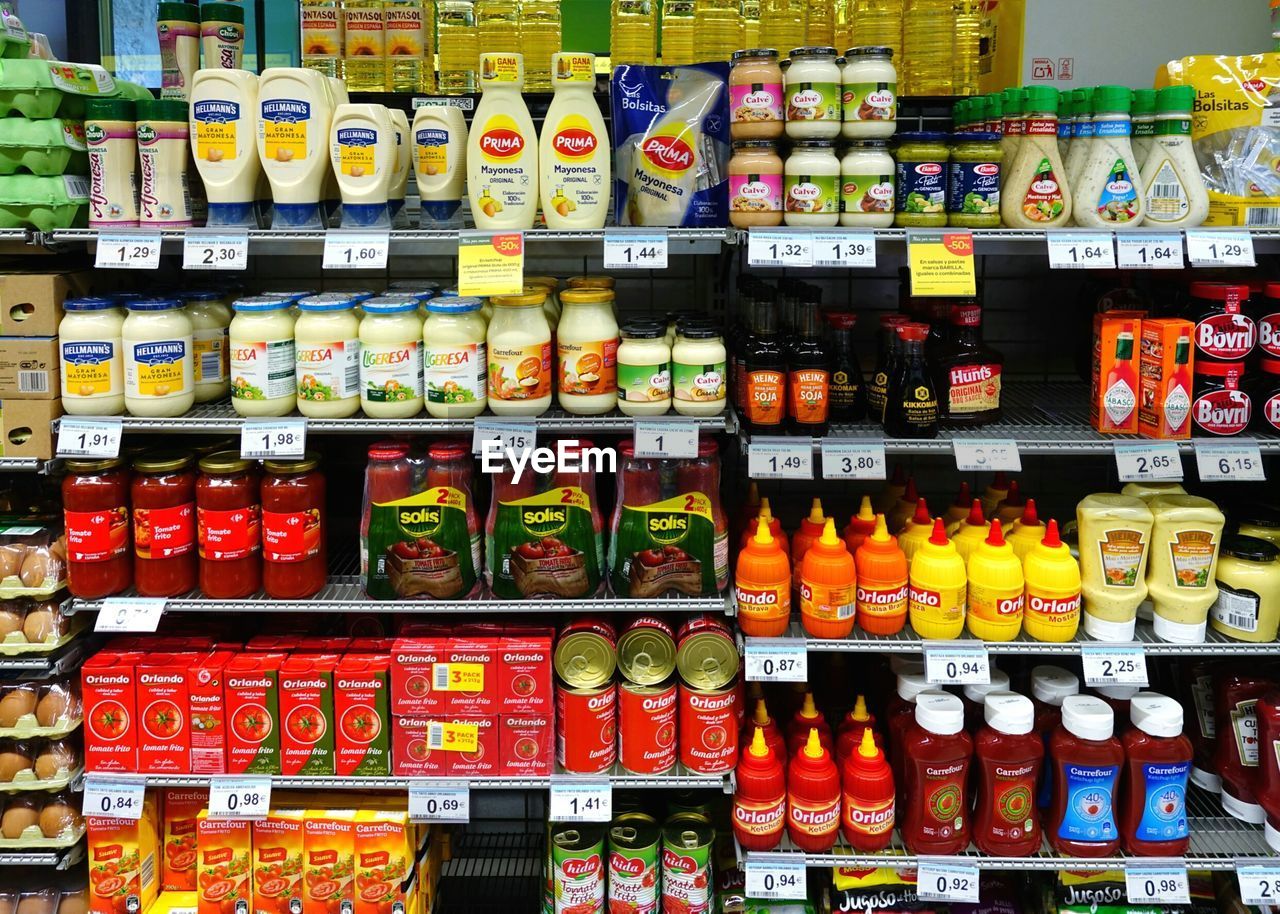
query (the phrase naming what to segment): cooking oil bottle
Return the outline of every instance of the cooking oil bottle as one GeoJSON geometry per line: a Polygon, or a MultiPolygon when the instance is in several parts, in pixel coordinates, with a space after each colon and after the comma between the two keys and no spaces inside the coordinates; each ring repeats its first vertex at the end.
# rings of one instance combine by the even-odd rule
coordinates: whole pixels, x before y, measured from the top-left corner
{"type": "Polygon", "coordinates": [[[349,91],[383,91],[385,86],[385,28],[383,0],[342,0],[343,25],[345,34],[344,53],[345,78],[349,91]]]}
{"type": "Polygon", "coordinates": [[[761,47],[760,18],[761,0],[740,0],[740,11],[743,21],[743,48],[754,48],[761,47]]]}
{"type": "Polygon", "coordinates": [[[834,36],[835,46],[841,54],[854,45],[852,30],[852,8],[853,0],[834,0],[834,10],[833,14],[834,20],[834,36]]]}
{"type": "Polygon", "coordinates": [[[980,42],[984,16],[982,0],[955,0],[955,44],[953,62],[952,94],[964,96],[976,95],[979,91],[980,42]]]}
{"type": "Polygon", "coordinates": [[[783,58],[793,49],[805,45],[806,0],[761,0],[760,9],[760,18],[761,46],[776,49],[783,58]]]}
{"type": "Polygon", "coordinates": [[[434,19],[434,0],[384,0],[385,41],[386,51],[386,90],[396,92],[435,92],[434,52],[431,43],[431,24],[434,19]]]}
{"type": "Polygon", "coordinates": [[[700,59],[721,60],[729,59],[733,52],[742,48],[743,26],[738,0],[695,0],[694,18],[700,59]]]}
{"type": "MultiPolygon", "coordinates": [[[[805,32],[807,45],[824,47],[835,46],[835,37],[834,33],[835,17],[834,3],[829,1],[811,4],[807,12],[805,32]]],[[[843,54],[844,48],[838,48],[839,52],[843,54]]]]}
{"type": "Polygon", "coordinates": [[[475,8],[472,0],[437,0],[437,38],[439,50],[439,91],[449,94],[471,93],[477,91],[477,76],[479,45],[475,8]]]}
{"type": "Polygon", "coordinates": [[[519,8],[519,0],[476,0],[475,5],[480,49],[484,52],[499,52],[522,53],[519,8]]]}
{"type": "Polygon", "coordinates": [[[551,56],[561,51],[561,0],[521,0],[519,9],[521,40],[526,66],[525,91],[551,91],[551,56]]]}
{"type": "Polygon", "coordinates": [[[611,65],[628,64],[653,65],[657,59],[657,22],[656,9],[658,0],[612,0],[611,12],[610,53],[611,65]]]}
{"type": "Polygon", "coordinates": [[[695,0],[663,0],[662,4],[660,57],[664,66],[688,65],[694,62],[695,0]]]}
{"type": "Polygon", "coordinates": [[[301,35],[301,54],[303,67],[316,70],[328,77],[342,77],[343,32],[338,0],[303,0],[300,11],[301,35]]]}
{"type": "Polygon", "coordinates": [[[950,95],[952,91],[952,76],[955,41],[956,14],[953,0],[907,0],[903,21],[902,92],[909,95],[950,95]]]}
{"type": "Polygon", "coordinates": [[[902,69],[903,27],[904,9],[903,0],[850,0],[852,7],[852,43],[861,46],[885,46],[893,49],[893,60],[900,73],[902,69]]]}

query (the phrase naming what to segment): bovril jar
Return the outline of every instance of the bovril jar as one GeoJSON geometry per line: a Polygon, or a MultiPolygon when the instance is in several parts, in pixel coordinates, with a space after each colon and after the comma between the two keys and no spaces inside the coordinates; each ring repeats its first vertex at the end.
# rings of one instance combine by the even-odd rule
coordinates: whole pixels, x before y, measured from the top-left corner
{"type": "Polygon", "coordinates": [[[1249,287],[1244,284],[1205,282],[1193,282],[1190,287],[1189,319],[1195,322],[1194,344],[1195,348],[1194,361],[1197,367],[1204,361],[1235,362],[1247,359],[1252,353],[1258,338],[1257,327],[1252,317],[1245,313],[1244,307],[1250,293],[1249,287]]]}
{"type": "Polygon", "coordinates": [[[1264,357],[1259,360],[1257,373],[1253,378],[1249,388],[1254,410],[1254,427],[1259,431],[1280,432],[1280,358],[1264,357]]]}
{"type": "Polygon", "coordinates": [[[1198,361],[1195,365],[1193,388],[1192,421],[1192,437],[1217,437],[1238,435],[1249,426],[1252,412],[1252,399],[1242,386],[1245,362],[1224,362],[1198,361]]]}
{"type": "Polygon", "coordinates": [[[1255,295],[1250,299],[1259,303],[1255,311],[1258,334],[1258,348],[1264,358],[1280,359],[1280,283],[1267,283],[1261,295],[1255,295]]]}
{"type": "Polygon", "coordinates": [[[746,140],[733,142],[733,155],[729,163],[729,218],[732,225],[742,228],[756,226],[767,227],[781,225],[783,218],[783,163],[774,144],[766,140],[746,140]]]}

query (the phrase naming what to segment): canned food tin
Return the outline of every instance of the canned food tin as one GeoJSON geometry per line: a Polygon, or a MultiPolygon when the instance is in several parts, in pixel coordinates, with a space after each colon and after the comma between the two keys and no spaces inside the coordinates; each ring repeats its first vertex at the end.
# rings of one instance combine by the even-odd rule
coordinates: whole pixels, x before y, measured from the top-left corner
{"type": "Polygon", "coordinates": [[[562,630],[554,651],[554,666],[562,681],[573,688],[595,688],[609,681],[616,667],[616,632],[613,626],[600,620],[585,619],[572,622],[562,630]]]}
{"type": "Polygon", "coordinates": [[[570,773],[595,774],[609,769],[617,760],[617,686],[611,682],[598,688],[573,688],[558,686],[556,692],[557,722],[557,760],[563,770],[570,773]]]}
{"type": "Polygon", "coordinates": [[[575,824],[553,826],[551,833],[555,908],[556,912],[574,912],[578,914],[596,914],[603,911],[605,902],[604,827],[596,825],[575,824]]]}
{"type": "Polygon", "coordinates": [[[686,914],[710,914],[712,903],[714,882],[711,869],[711,848],[714,842],[715,831],[707,819],[696,814],[682,813],[668,817],[662,828],[662,911],[680,911],[686,914]]]}
{"type": "Polygon", "coordinates": [[[653,616],[641,616],[632,621],[622,633],[617,642],[617,667],[627,680],[642,685],[655,685],[668,679],[675,668],[676,650],[674,632],[666,622],[653,616]]]}
{"type": "Polygon", "coordinates": [[[680,683],[678,702],[678,736],[680,760],[689,771],[701,774],[717,774],[731,770],[736,766],[738,754],[738,731],[735,708],[737,694],[733,685],[717,690],[698,690],[680,683]]]}
{"type": "Polygon", "coordinates": [[[677,632],[676,666],[684,683],[695,689],[712,690],[719,689],[732,681],[738,671],[740,658],[736,643],[727,625],[715,616],[704,614],[689,619],[677,632]]]}
{"type": "Polygon", "coordinates": [[[710,821],[712,817],[712,804],[707,800],[705,791],[687,790],[672,792],[667,803],[667,808],[669,815],[683,814],[685,813],[700,816],[710,821]]]}
{"type": "Polygon", "coordinates": [[[677,752],[676,745],[677,717],[676,709],[677,689],[674,680],[664,684],[650,686],[624,682],[619,685],[618,711],[619,725],[619,758],[624,769],[635,774],[657,774],[666,772],[675,766],[677,752]]]}
{"type": "Polygon", "coordinates": [[[659,846],[661,831],[656,820],[648,814],[633,812],[616,816],[609,829],[608,896],[610,914],[655,914],[658,910],[658,886],[659,846]]]}

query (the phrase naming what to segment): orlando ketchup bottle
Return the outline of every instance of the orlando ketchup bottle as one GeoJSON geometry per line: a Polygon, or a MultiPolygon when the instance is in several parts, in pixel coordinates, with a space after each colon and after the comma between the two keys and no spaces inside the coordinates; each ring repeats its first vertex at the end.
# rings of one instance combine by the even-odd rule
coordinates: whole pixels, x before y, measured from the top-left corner
{"type": "Polygon", "coordinates": [[[910,853],[925,855],[953,855],[964,851],[970,840],[968,777],[973,751],[973,740],[964,730],[963,704],[958,697],[941,691],[926,691],[917,696],[914,721],[907,728],[902,747],[904,776],[901,829],[903,840],[910,853]]]}
{"type": "Polygon", "coordinates": [[[1110,706],[1099,697],[1074,695],[1063,699],[1060,724],[1049,740],[1049,748],[1054,789],[1046,824],[1050,843],[1057,852],[1070,856],[1097,858],[1114,855],[1121,843],[1116,813],[1120,775],[1124,762],[1123,748],[1114,735],[1114,714],[1110,706]]]}
{"type": "MultiPolygon", "coordinates": [[[[855,705],[840,722],[836,732],[836,754],[837,764],[842,764],[860,743],[864,732],[875,729],[876,718],[868,711],[865,696],[860,694],[856,698],[855,705]]],[[[877,743],[881,743],[881,737],[873,732],[873,738],[877,743]]]]}
{"type": "Polygon", "coordinates": [[[845,840],[854,851],[863,853],[879,851],[887,847],[891,840],[895,818],[895,790],[892,772],[881,747],[876,742],[874,730],[863,729],[860,743],[842,763],[841,829],[845,840]]]}
{"type": "Polygon", "coordinates": [[[812,692],[805,691],[802,706],[796,710],[787,727],[787,755],[792,755],[800,751],[808,741],[810,732],[816,730],[821,743],[829,752],[833,750],[834,741],[831,727],[816,706],[812,692]]]}
{"type": "Polygon", "coordinates": [[[736,772],[736,787],[733,804],[733,828],[735,837],[743,849],[753,851],[769,851],[777,846],[782,837],[787,801],[786,775],[783,764],[767,741],[764,728],[756,728],[747,749],[741,755],[736,772]]]}
{"type": "Polygon", "coordinates": [[[1153,692],[1141,692],[1133,697],[1130,706],[1130,727],[1122,737],[1126,760],[1122,780],[1123,806],[1121,820],[1122,844],[1126,852],[1141,856],[1182,856],[1190,845],[1186,803],[1187,785],[1194,752],[1190,741],[1183,733],[1183,707],[1175,699],[1153,692]]]}
{"type": "Polygon", "coordinates": [[[740,736],[740,745],[750,746],[754,738],[754,733],[757,729],[763,731],[765,741],[773,751],[779,761],[785,764],[786,758],[786,744],[782,733],[776,722],[770,717],[764,698],[758,698],[755,703],[754,713],[746,722],[740,736]]]}
{"type": "Polygon", "coordinates": [[[809,853],[826,853],[834,846],[840,823],[841,788],[839,774],[830,754],[819,738],[818,730],[814,729],[810,732],[805,746],[789,759],[787,775],[787,833],[796,848],[809,853]]]}
{"type": "Polygon", "coordinates": [[[985,724],[977,733],[975,740],[976,790],[973,842],[984,852],[994,856],[1027,856],[1039,849],[1042,837],[1036,801],[1037,781],[1044,761],[1044,747],[1040,736],[1034,732],[1034,705],[1028,697],[1001,690],[986,695],[984,714],[985,724]]]}
{"type": "Polygon", "coordinates": [[[744,634],[749,636],[774,637],[784,634],[790,622],[791,604],[791,566],[786,554],[770,532],[769,525],[762,516],[756,523],[756,532],[749,539],[737,559],[734,582],[739,624],[744,634]]]}

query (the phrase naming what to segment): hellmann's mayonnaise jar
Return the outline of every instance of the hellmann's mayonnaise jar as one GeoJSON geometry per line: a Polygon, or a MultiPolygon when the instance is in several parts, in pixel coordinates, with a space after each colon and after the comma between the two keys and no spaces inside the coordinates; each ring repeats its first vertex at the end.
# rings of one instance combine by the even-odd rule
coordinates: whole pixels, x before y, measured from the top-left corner
{"type": "Polygon", "coordinates": [[[344,418],[355,414],[360,408],[360,363],[359,322],[354,310],[357,300],[351,297],[311,296],[298,301],[299,316],[294,324],[294,342],[297,408],[301,414],[310,418],[344,418]]]}
{"type": "Polygon", "coordinates": [[[232,304],[235,315],[229,328],[232,405],[240,416],[268,417],[288,415],[296,406],[294,338],[294,319],[289,298],[272,295],[238,299],[232,304]]]}
{"type": "Polygon", "coordinates": [[[103,298],[66,299],[63,304],[64,316],[59,325],[58,336],[63,411],[69,415],[120,415],[125,407],[123,371],[122,336],[124,314],[114,300],[103,298]]]}
{"type": "Polygon", "coordinates": [[[191,91],[190,128],[193,157],[208,199],[208,225],[257,227],[254,204],[261,167],[257,149],[258,117],[258,75],[237,69],[203,69],[196,72],[191,91]]]}
{"type": "Polygon", "coordinates": [[[1214,503],[1204,498],[1188,495],[1162,495],[1151,500],[1149,506],[1154,518],[1147,583],[1154,610],[1153,628],[1160,640],[1182,643],[1204,642],[1209,609],[1217,599],[1218,591],[1215,575],[1225,518],[1214,503]]]}
{"type": "Polygon", "coordinates": [[[1146,598],[1148,553],[1154,520],[1151,509],[1140,498],[1106,493],[1087,495],[1077,506],[1078,537],[1084,607],[1084,627],[1087,634],[1100,641],[1117,642],[1133,640],[1138,606],[1146,598]]]}
{"type": "MultiPolygon", "coordinates": [[[[435,418],[472,418],[485,410],[490,394],[489,378],[496,368],[500,379],[508,363],[495,364],[492,360],[492,341],[486,342],[486,324],[481,315],[481,302],[478,298],[443,295],[427,302],[428,317],[423,327],[426,409],[435,418]]],[[[520,323],[518,319],[502,331],[501,348],[504,354],[519,349],[520,323]]],[[[527,332],[540,339],[540,329],[530,326],[527,332]]],[[[549,364],[545,375],[549,400],[549,364]]],[[[509,366],[514,373],[521,361],[515,357],[516,364],[509,366]]],[[[549,335],[547,347],[549,363],[549,335]]]]}
{"type": "Polygon", "coordinates": [[[232,313],[221,293],[203,290],[183,292],[185,311],[193,326],[193,363],[195,375],[195,399],[198,403],[215,401],[226,397],[229,391],[229,329],[232,313]]]}
{"type": "Polygon", "coordinates": [[[259,106],[257,148],[273,199],[273,228],[323,228],[321,204],[326,174],[330,173],[329,134],[333,111],[328,85],[323,74],[307,68],[275,67],[263,70],[259,82],[259,106]]]}
{"type": "Polygon", "coordinates": [[[388,111],[384,106],[373,104],[339,104],[335,110],[330,131],[330,156],[341,194],[343,227],[390,227],[389,197],[399,164],[395,130],[388,111]]]}
{"type": "Polygon", "coordinates": [[[184,312],[182,302],[175,299],[139,299],[128,302],[128,314],[121,329],[123,353],[125,408],[131,415],[145,417],[174,417],[183,415],[193,406],[195,397],[192,349],[192,323],[184,312]]]}
{"type": "Polygon", "coordinates": [[[619,342],[618,326],[613,312],[614,292],[608,289],[578,288],[567,290],[559,295],[563,311],[556,332],[558,392],[559,404],[569,413],[579,415],[600,415],[611,411],[617,403],[617,357],[619,342]]]}
{"type": "Polygon", "coordinates": [[[389,293],[363,302],[361,308],[364,315],[359,324],[360,359],[360,390],[361,410],[371,418],[405,419],[415,416],[423,409],[424,353],[423,324],[417,299],[409,295],[389,293]]]}

